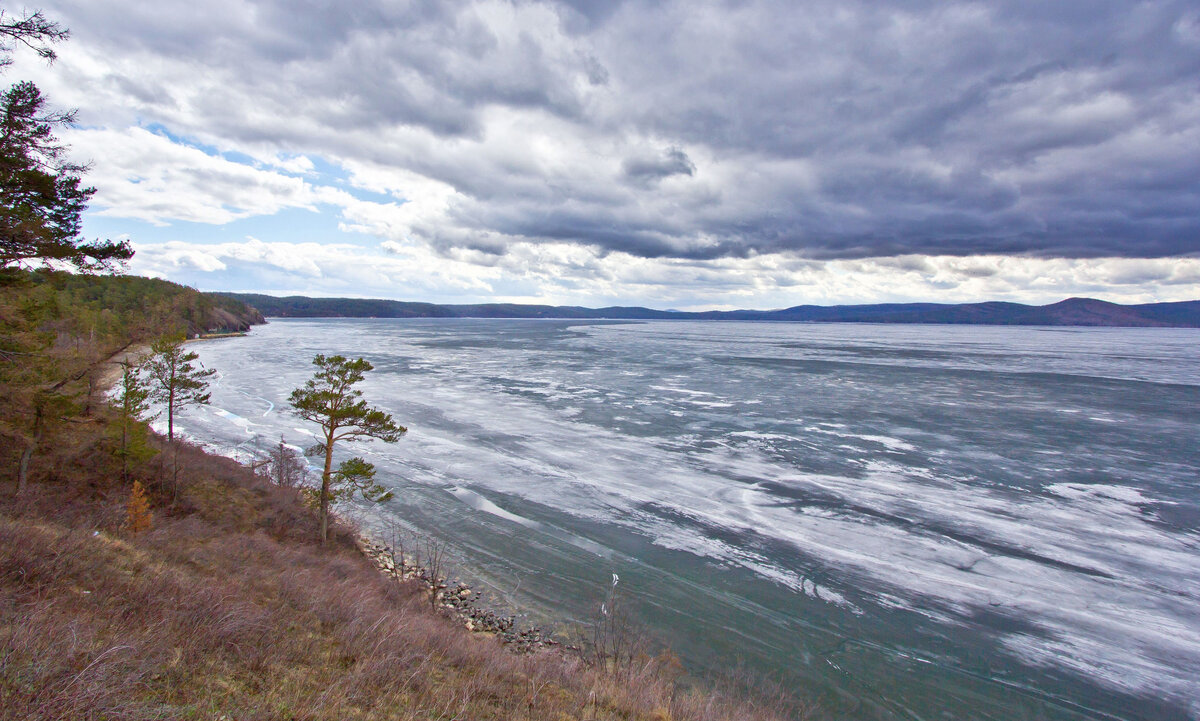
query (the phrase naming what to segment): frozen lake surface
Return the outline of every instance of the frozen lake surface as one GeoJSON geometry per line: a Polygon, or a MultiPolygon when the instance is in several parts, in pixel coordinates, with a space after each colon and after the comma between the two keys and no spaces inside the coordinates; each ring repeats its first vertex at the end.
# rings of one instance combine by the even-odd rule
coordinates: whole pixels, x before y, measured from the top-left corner
{"type": "Polygon", "coordinates": [[[525,609],[535,621],[587,619],[615,571],[643,621],[697,672],[743,662],[817,698],[833,717],[863,719],[1190,719],[1200,713],[1200,330],[667,322],[316,319],[274,320],[245,337],[194,344],[205,365],[219,370],[211,406],[188,410],[177,424],[188,435],[231,455],[266,448],[282,435],[297,447],[311,444],[313,428],[288,413],[287,395],[310,376],[315,353],[366,357],[377,367],[362,386],[367,397],[411,429],[397,445],[374,443],[344,448],[375,463],[396,499],[358,513],[378,529],[392,518],[445,539],[494,599],[525,609]]]}

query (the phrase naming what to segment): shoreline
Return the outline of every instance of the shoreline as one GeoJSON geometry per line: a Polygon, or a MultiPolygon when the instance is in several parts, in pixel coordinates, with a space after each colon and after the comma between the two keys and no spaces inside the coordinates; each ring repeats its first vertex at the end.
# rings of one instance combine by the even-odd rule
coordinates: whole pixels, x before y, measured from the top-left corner
{"type": "Polygon", "coordinates": [[[431,605],[442,614],[453,617],[470,632],[483,636],[496,637],[504,645],[516,653],[531,653],[556,648],[577,652],[583,650],[575,646],[566,645],[548,636],[542,628],[534,625],[519,631],[515,625],[516,617],[500,615],[482,605],[483,593],[456,579],[450,582],[444,577],[436,576],[429,568],[416,564],[408,554],[402,555],[387,545],[359,530],[354,533],[356,547],[378,572],[398,583],[417,581],[425,587],[427,593],[432,594],[431,605]]]}

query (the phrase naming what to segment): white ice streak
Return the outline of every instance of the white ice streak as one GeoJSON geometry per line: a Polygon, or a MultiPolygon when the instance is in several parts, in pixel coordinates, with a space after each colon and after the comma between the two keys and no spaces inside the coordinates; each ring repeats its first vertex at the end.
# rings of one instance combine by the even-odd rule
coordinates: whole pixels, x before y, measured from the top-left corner
{"type": "MultiPolygon", "coordinates": [[[[854,610],[841,594],[825,587],[809,593],[804,578],[745,547],[734,547],[697,528],[664,518],[650,509],[666,509],[712,526],[788,541],[803,553],[845,570],[844,583],[857,574],[893,589],[891,595],[909,598],[914,608],[943,620],[947,609],[962,617],[984,608],[1032,623],[1088,664],[1097,677],[1123,689],[1187,697],[1200,691],[1194,670],[1200,662],[1200,628],[1192,600],[1165,594],[1156,586],[1162,582],[1195,588],[1200,581],[1194,553],[1179,537],[1149,524],[1137,507],[1105,497],[1100,505],[1086,499],[1060,499],[1034,494],[1019,499],[952,479],[932,479],[895,464],[869,463],[867,477],[798,476],[791,469],[745,451],[714,450],[695,464],[652,443],[592,427],[580,428],[523,403],[504,402],[503,426],[521,430],[520,454],[487,460],[478,467],[496,470],[476,479],[499,491],[518,495],[578,516],[630,526],[662,546],[735,563],[773,581],[854,610]],[[728,476],[763,478],[836,495],[846,504],[921,523],[940,524],[1019,553],[1013,556],[965,541],[850,514],[815,512],[780,505],[776,496],[754,487],[732,498],[728,476]],[[1131,676],[1126,669],[1140,664],[1155,671],[1131,676]]],[[[441,407],[457,407],[461,418],[485,419],[493,399],[432,389],[441,407]]]]}
{"type": "Polygon", "coordinates": [[[499,517],[527,527],[535,529],[540,528],[541,524],[532,520],[507,511],[475,492],[461,487],[451,487],[448,492],[470,507],[499,517]]]}
{"type": "Polygon", "coordinates": [[[906,441],[888,436],[839,432],[827,427],[810,426],[805,428],[806,431],[826,434],[844,438],[859,439],[879,444],[892,451],[916,451],[916,447],[906,441]]]}
{"type": "Polygon", "coordinates": [[[211,413],[220,417],[232,424],[239,427],[248,435],[254,436],[252,428],[255,425],[247,419],[220,408],[210,408],[211,413]]]}
{"type": "MultiPolygon", "coordinates": [[[[580,516],[630,526],[664,546],[734,563],[783,585],[856,610],[842,595],[826,587],[810,593],[804,578],[748,548],[730,546],[698,528],[661,517],[650,509],[663,508],[709,526],[789,541],[800,551],[846,571],[845,582],[856,573],[889,587],[920,610],[943,620],[948,608],[961,618],[983,608],[1029,622],[1088,662],[1098,675],[1118,687],[1184,696],[1197,690],[1195,676],[1162,658],[1188,658],[1193,665],[1200,661],[1200,634],[1192,600],[1173,597],[1155,588],[1163,573],[1195,588],[1200,579],[1193,552],[1175,535],[1148,524],[1138,508],[1111,498],[1070,502],[1031,493],[1022,499],[951,479],[939,479],[895,464],[868,463],[866,478],[796,475],[792,469],[747,451],[713,450],[694,464],[653,444],[593,427],[579,428],[521,402],[504,402],[504,427],[521,430],[521,452],[482,464],[486,467],[508,466],[511,472],[486,473],[487,486],[580,516]],[[943,524],[971,537],[1013,549],[1015,556],[930,531],[902,527],[869,517],[780,506],[778,497],[755,487],[731,495],[729,476],[762,478],[838,496],[845,504],[928,524],[943,524]],[[1125,671],[1132,664],[1144,664],[1158,671],[1133,677],[1125,671]],[[1159,628],[1175,630],[1164,637],[1159,628]]],[[[439,406],[458,408],[461,418],[486,418],[492,400],[442,389],[428,391],[440,397],[439,406]]]]}

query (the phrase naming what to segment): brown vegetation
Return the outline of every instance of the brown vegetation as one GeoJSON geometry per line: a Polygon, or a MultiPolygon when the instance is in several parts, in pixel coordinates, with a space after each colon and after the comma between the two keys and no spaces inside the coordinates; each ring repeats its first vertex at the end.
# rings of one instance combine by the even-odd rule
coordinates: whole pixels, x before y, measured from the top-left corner
{"type": "Polygon", "coordinates": [[[153,525],[149,502],[144,488],[139,481],[134,481],[126,509],[126,522],[125,527],[132,535],[150,529],[153,525]]]}
{"type": "Polygon", "coordinates": [[[431,611],[423,585],[386,580],[355,550],[350,529],[334,525],[330,544],[323,550],[316,541],[317,518],[305,509],[296,490],[276,486],[231,461],[185,446],[179,453],[181,493],[177,505],[152,480],[153,462],[132,473],[150,487],[156,512],[154,528],[133,535],[126,525],[131,490],[119,480],[120,463],[104,450],[102,422],[78,425],[58,437],[52,455],[20,499],[5,493],[0,501],[0,718],[13,719],[655,719],[765,719],[783,716],[778,703],[767,711],[717,693],[684,690],[676,684],[679,663],[670,656],[636,658],[617,669],[558,652],[522,656],[431,611]]]}

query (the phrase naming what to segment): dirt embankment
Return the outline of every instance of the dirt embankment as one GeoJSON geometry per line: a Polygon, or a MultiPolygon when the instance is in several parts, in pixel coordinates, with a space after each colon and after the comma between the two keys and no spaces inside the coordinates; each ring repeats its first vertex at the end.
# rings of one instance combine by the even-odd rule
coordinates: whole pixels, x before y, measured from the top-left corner
{"type": "Polygon", "coordinates": [[[228,309],[219,307],[213,308],[206,313],[202,327],[193,329],[195,333],[233,332],[244,332],[249,330],[252,325],[259,325],[267,323],[264,317],[257,309],[246,305],[244,311],[236,313],[228,309]]]}

